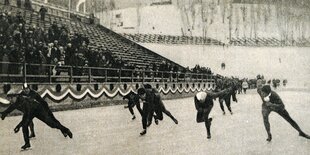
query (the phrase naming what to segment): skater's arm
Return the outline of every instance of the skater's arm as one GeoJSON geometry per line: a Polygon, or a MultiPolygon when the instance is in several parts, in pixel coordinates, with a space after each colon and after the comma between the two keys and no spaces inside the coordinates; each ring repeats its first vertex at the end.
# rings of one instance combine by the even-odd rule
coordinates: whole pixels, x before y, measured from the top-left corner
{"type": "Polygon", "coordinates": [[[36,91],[32,90],[31,89],[31,93],[32,95],[30,96],[34,96],[32,97],[40,103],[46,102],[45,101],[36,91]]]}
{"type": "Polygon", "coordinates": [[[284,105],[282,104],[277,104],[270,102],[266,102],[266,104],[268,107],[277,108],[277,109],[280,108],[284,108],[284,105]]]}
{"type": "Polygon", "coordinates": [[[136,106],[141,116],[142,116],[143,112],[140,105],[140,100],[138,100],[138,103],[137,101],[136,106]]]}
{"type": "Polygon", "coordinates": [[[126,95],[123,97],[123,100],[128,99],[129,101],[130,97],[129,98],[130,94],[130,93],[126,95]]]}
{"type": "Polygon", "coordinates": [[[6,116],[14,110],[17,109],[19,103],[17,102],[15,102],[11,104],[10,105],[6,110],[1,113],[2,115],[1,114],[1,119],[4,120],[6,116]]]}
{"type": "Polygon", "coordinates": [[[231,88],[230,88],[223,90],[219,92],[207,91],[207,94],[212,97],[214,98],[218,98],[216,97],[227,95],[231,90],[231,88]]]}
{"type": "Polygon", "coordinates": [[[284,105],[280,97],[277,93],[273,92],[271,92],[271,95],[269,97],[269,102],[266,103],[267,106],[278,108],[284,108],[284,105]]]}

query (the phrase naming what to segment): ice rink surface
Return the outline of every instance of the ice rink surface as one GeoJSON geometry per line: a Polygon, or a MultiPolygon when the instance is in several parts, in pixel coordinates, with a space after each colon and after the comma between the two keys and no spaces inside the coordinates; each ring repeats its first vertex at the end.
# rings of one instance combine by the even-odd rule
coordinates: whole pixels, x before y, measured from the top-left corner
{"type": "MultiPolygon", "coordinates": [[[[18,154],[29,155],[110,155],[114,154],[119,155],[129,154],[132,155],[178,154],[193,154],[210,155],[214,154],[218,155],[227,154],[239,155],[260,154],[266,155],[271,154],[284,154],[305,155],[310,153],[310,140],[299,137],[297,132],[283,119],[275,113],[271,113],[270,117],[271,129],[273,136],[273,140],[269,143],[265,140],[267,137],[263,124],[261,112],[261,102],[259,97],[253,89],[246,94],[237,95],[238,103],[232,102],[233,115],[227,114],[223,115],[217,100],[211,113],[213,120],[211,129],[212,139],[208,140],[204,124],[195,122],[196,112],[192,98],[188,98],[164,101],[166,107],[179,121],[178,125],[174,124],[172,120],[165,115],[163,120],[156,126],[154,122],[145,136],[141,137],[139,133],[142,129],[141,118],[135,108],[137,119],[132,121],[128,109],[124,109],[124,105],[85,109],[59,112],[53,113],[59,121],[73,132],[74,139],[64,138],[60,131],[50,128],[37,119],[34,119],[36,135],[37,137],[31,141],[32,149],[27,151],[20,151],[20,147],[24,144],[21,130],[18,134],[14,134],[13,129],[21,120],[21,116],[9,117],[0,122],[0,155],[14,155],[18,154]]],[[[280,91],[278,92],[285,104],[287,110],[293,118],[306,133],[310,134],[310,91],[280,91]]]]}

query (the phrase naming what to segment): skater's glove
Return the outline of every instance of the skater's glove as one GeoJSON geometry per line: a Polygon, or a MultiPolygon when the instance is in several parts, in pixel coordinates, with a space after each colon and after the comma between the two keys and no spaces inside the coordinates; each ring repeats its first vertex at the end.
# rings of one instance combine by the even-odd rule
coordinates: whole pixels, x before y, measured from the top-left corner
{"type": "Polygon", "coordinates": [[[18,125],[14,130],[15,133],[18,133],[20,129],[20,127],[18,125]]]}
{"type": "Polygon", "coordinates": [[[1,115],[1,119],[4,120],[6,116],[6,114],[2,112],[0,113],[1,115]]]}

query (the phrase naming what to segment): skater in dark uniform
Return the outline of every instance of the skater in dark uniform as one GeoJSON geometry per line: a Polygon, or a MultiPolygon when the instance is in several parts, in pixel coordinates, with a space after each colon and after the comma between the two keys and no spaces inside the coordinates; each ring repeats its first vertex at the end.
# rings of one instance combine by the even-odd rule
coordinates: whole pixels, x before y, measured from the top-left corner
{"type": "Polygon", "coordinates": [[[42,104],[42,105],[46,110],[49,114],[53,120],[54,121],[60,124],[60,122],[56,119],[52,113],[52,112],[49,107],[47,102],[35,91],[31,89],[30,88],[27,83],[24,83],[23,85],[23,89],[21,93],[20,94],[20,95],[31,98],[32,99],[33,99],[39,103],[42,104]]]}
{"type": "Polygon", "coordinates": [[[123,97],[123,99],[127,99],[128,101],[128,105],[123,108],[128,108],[133,117],[132,116],[132,120],[134,120],[136,118],[133,110],[133,106],[134,108],[135,104],[138,110],[142,117],[142,113],[143,113],[141,108],[140,105],[140,100],[139,95],[131,91],[131,92],[123,97]]]}
{"type": "Polygon", "coordinates": [[[272,140],[272,136],[270,131],[269,114],[273,111],[277,113],[282,117],[294,128],[299,132],[299,136],[309,139],[310,139],[310,136],[304,133],[300,128],[296,122],[291,118],[289,114],[286,110],[284,105],[280,97],[276,92],[272,91],[270,86],[269,85],[265,85],[265,86],[258,90],[263,100],[262,108],[262,112],[264,123],[265,128],[267,132],[268,138],[265,140],[270,141],[272,140]]]}
{"type": "Polygon", "coordinates": [[[152,117],[149,117],[148,120],[148,126],[150,126],[152,122],[152,118],[154,117],[155,122],[157,124],[158,124],[158,120],[163,120],[163,113],[165,114],[173,120],[175,124],[178,124],[178,122],[176,118],[172,115],[170,111],[168,111],[162,101],[160,94],[156,89],[152,88],[151,88],[147,90],[151,90],[154,94],[154,109],[152,109],[151,113],[150,111],[150,116],[154,116],[152,117]],[[154,114],[155,112],[155,116],[154,114]]]}
{"type": "Polygon", "coordinates": [[[214,104],[213,99],[214,99],[220,96],[224,96],[229,94],[232,90],[232,88],[229,88],[219,92],[206,91],[208,92],[200,92],[196,94],[194,98],[195,106],[195,107],[197,111],[196,122],[198,123],[205,122],[205,126],[207,131],[207,138],[210,139],[211,137],[211,133],[210,129],[212,120],[212,118],[209,118],[209,115],[212,109],[214,104]]]}
{"type": "Polygon", "coordinates": [[[11,105],[3,112],[2,113],[2,119],[4,119],[7,115],[8,114],[14,110],[19,108],[24,109],[24,112],[22,120],[16,127],[14,130],[16,133],[19,131],[20,127],[22,127],[23,135],[25,143],[21,148],[24,149],[30,148],[29,133],[28,127],[30,123],[33,119],[35,117],[42,121],[52,128],[56,128],[60,130],[65,137],[69,136],[71,139],[73,136],[70,130],[58,122],[60,121],[56,121],[55,118],[50,110],[48,109],[42,104],[33,99],[34,98],[27,97],[12,91],[8,93],[8,97],[11,103],[11,105]]]}
{"type": "Polygon", "coordinates": [[[141,135],[142,135],[146,134],[147,130],[147,127],[151,125],[152,119],[153,116],[155,120],[156,125],[157,123],[158,125],[158,120],[163,120],[163,114],[161,113],[165,113],[168,116],[177,124],[178,124],[178,121],[172,115],[165,107],[161,99],[160,95],[157,90],[148,86],[147,87],[138,89],[138,94],[140,98],[143,102],[142,122],[143,130],[140,134],[141,135]],[[155,113],[156,115],[153,114],[155,113]]]}
{"type": "Polygon", "coordinates": [[[139,134],[142,135],[146,134],[147,130],[147,124],[148,118],[152,109],[154,108],[154,94],[149,91],[144,90],[146,89],[141,88],[139,89],[138,90],[138,94],[143,103],[142,114],[142,123],[143,131],[139,134]]]}
{"type": "Polygon", "coordinates": [[[221,81],[217,84],[220,86],[218,86],[216,91],[218,92],[230,87],[233,88],[233,89],[230,94],[220,95],[219,98],[220,107],[223,113],[224,116],[226,113],[224,107],[224,101],[225,103],[227,108],[231,114],[232,115],[233,113],[231,107],[231,99],[232,97],[233,101],[237,102],[236,93],[237,88],[238,90],[237,85],[237,83],[234,83],[234,81],[230,79],[224,79],[224,80],[222,83],[221,81]]]}

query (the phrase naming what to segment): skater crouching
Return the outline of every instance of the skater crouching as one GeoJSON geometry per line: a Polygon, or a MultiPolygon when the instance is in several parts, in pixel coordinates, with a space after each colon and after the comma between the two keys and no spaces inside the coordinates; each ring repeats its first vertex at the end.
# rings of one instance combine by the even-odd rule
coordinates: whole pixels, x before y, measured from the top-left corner
{"type": "Polygon", "coordinates": [[[199,92],[194,96],[195,107],[197,111],[196,122],[198,123],[205,122],[205,126],[207,131],[207,138],[210,139],[211,137],[211,133],[210,129],[212,120],[212,118],[209,118],[209,115],[212,109],[214,104],[213,99],[214,99],[220,96],[225,96],[230,94],[232,90],[232,88],[229,88],[219,92],[206,91],[208,92],[199,92]]]}
{"type": "Polygon", "coordinates": [[[303,132],[295,121],[291,118],[289,114],[286,110],[284,105],[280,97],[276,92],[272,91],[270,86],[268,85],[266,85],[259,89],[258,90],[259,93],[263,99],[262,110],[263,119],[265,128],[268,136],[266,140],[269,141],[273,140],[272,139],[272,136],[270,130],[269,115],[272,111],[277,113],[282,117],[294,128],[299,132],[299,136],[309,139],[310,139],[310,136],[303,132]]]}
{"type": "Polygon", "coordinates": [[[1,117],[3,120],[6,116],[8,114],[14,110],[18,108],[24,109],[24,113],[21,121],[14,130],[17,133],[22,126],[23,135],[25,143],[21,148],[24,150],[31,147],[29,139],[29,132],[28,127],[29,125],[32,121],[34,117],[35,117],[42,121],[46,124],[52,128],[55,128],[60,130],[65,137],[69,136],[72,139],[73,135],[69,129],[64,126],[57,120],[56,119],[52,113],[49,108],[47,110],[46,106],[29,97],[24,96],[12,91],[11,92],[9,91],[8,95],[9,101],[10,99],[11,105],[1,114],[3,114],[1,117]]]}
{"type": "Polygon", "coordinates": [[[139,88],[138,90],[138,94],[140,98],[143,102],[142,118],[142,122],[143,130],[140,134],[141,135],[145,135],[147,131],[147,127],[151,126],[152,121],[153,116],[156,124],[158,124],[158,120],[163,120],[163,114],[161,113],[165,113],[168,116],[173,120],[175,124],[178,124],[178,122],[176,118],[166,109],[161,99],[159,92],[155,89],[148,86],[145,88],[139,88]],[[153,114],[155,113],[156,115],[153,114]]]}

